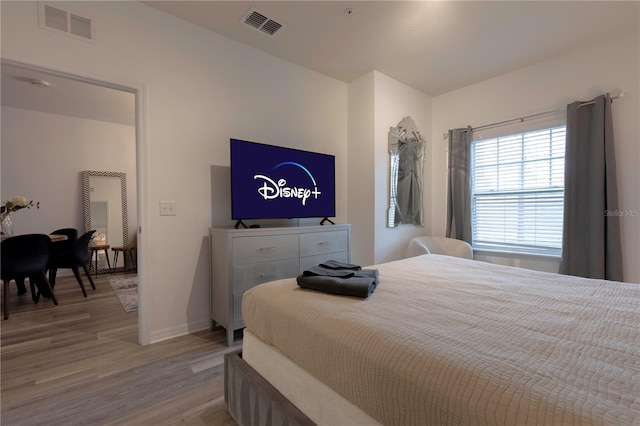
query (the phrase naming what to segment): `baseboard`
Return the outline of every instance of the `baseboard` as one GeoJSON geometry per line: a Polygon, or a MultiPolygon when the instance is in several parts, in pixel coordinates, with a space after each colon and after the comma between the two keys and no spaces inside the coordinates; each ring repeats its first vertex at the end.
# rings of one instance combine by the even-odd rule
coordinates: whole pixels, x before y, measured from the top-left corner
{"type": "Polygon", "coordinates": [[[211,329],[211,323],[208,318],[203,320],[164,329],[152,331],[150,333],[150,342],[151,344],[200,331],[204,330],[211,329]]]}

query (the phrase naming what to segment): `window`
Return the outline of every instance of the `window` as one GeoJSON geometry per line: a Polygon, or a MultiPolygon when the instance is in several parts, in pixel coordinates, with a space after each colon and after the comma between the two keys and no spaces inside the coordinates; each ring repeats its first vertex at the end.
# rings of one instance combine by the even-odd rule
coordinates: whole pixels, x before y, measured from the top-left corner
{"type": "Polygon", "coordinates": [[[474,248],[514,252],[560,255],[562,240],[564,181],[565,126],[546,129],[472,142],[472,232],[474,248]]]}

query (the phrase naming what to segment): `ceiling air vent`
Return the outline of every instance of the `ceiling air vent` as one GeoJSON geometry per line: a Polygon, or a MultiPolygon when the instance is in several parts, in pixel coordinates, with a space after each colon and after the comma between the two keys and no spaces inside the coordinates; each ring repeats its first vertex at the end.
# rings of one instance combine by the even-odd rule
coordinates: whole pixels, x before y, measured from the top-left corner
{"type": "Polygon", "coordinates": [[[280,23],[275,20],[256,10],[252,8],[243,18],[241,22],[248,26],[272,37],[274,37],[284,28],[284,24],[280,23]]]}
{"type": "Polygon", "coordinates": [[[75,35],[89,39],[93,39],[92,28],[92,22],[90,19],[83,17],[70,13],[70,33],[75,35]]]}
{"type": "Polygon", "coordinates": [[[56,3],[56,7],[46,3],[39,2],[39,28],[51,31],[78,39],[95,43],[95,27],[92,19],[78,15],[67,10],[61,9],[56,3]]]}

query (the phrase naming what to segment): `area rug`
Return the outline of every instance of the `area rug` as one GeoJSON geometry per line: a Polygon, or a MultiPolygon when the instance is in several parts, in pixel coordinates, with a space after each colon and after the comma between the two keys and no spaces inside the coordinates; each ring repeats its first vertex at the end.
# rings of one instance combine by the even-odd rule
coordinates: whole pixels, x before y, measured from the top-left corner
{"type": "Polygon", "coordinates": [[[126,312],[133,312],[138,310],[137,274],[131,275],[109,277],[108,280],[113,289],[126,312]]]}

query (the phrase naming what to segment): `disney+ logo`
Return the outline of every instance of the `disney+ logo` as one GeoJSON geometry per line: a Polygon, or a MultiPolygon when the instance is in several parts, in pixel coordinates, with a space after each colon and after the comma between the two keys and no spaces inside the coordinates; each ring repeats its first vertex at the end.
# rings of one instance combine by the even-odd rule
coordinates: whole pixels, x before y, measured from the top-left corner
{"type": "Polygon", "coordinates": [[[262,181],[262,185],[257,188],[257,192],[261,195],[264,200],[271,200],[281,198],[296,198],[301,199],[302,206],[305,206],[307,201],[312,195],[316,200],[321,193],[318,189],[317,184],[315,179],[309,170],[301,164],[296,162],[281,162],[273,168],[275,170],[283,166],[291,166],[301,168],[309,177],[313,188],[307,187],[291,187],[287,186],[287,181],[283,178],[275,180],[265,175],[260,174],[254,175],[254,179],[262,181]]]}

